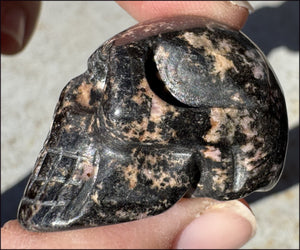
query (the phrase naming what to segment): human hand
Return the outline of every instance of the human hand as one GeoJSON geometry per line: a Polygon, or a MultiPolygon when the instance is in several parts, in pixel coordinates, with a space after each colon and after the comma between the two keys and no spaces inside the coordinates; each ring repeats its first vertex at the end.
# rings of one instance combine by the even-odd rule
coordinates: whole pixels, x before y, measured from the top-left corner
{"type": "MultiPolygon", "coordinates": [[[[24,230],[17,221],[9,221],[2,229],[2,248],[177,248],[239,248],[249,240],[255,230],[255,218],[247,207],[238,201],[219,202],[211,199],[201,198],[183,199],[163,214],[137,221],[101,227],[69,231],[48,233],[37,233],[24,230]]],[[[129,2],[118,3],[140,22],[152,18],[174,15],[190,14],[210,17],[227,24],[237,29],[241,28],[249,15],[246,9],[223,2],[205,2],[200,2],[129,2]]]]}
{"type": "Polygon", "coordinates": [[[19,52],[26,46],[30,39],[34,31],[38,18],[40,10],[41,4],[39,1],[1,1],[1,54],[15,54],[19,52]]]}
{"type": "Polygon", "coordinates": [[[146,218],[141,220],[113,225],[92,228],[49,233],[31,232],[23,229],[16,220],[7,222],[1,230],[1,247],[15,249],[20,248],[45,249],[43,248],[56,249],[70,249],[74,248],[85,249],[99,248],[144,249],[142,248],[153,249],[186,248],[207,249],[230,249],[239,248],[249,240],[255,234],[255,218],[248,208],[238,200],[222,202],[206,198],[183,198],[171,208],[165,212],[156,216],[146,218]]]}
{"type": "MultiPolygon", "coordinates": [[[[248,10],[239,6],[224,2],[217,3],[210,1],[201,1],[201,3],[196,3],[184,1],[169,1],[155,2],[149,1],[141,2],[137,1],[133,2],[129,1],[121,1],[117,3],[126,10],[132,16],[139,21],[147,20],[152,18],[187,14],[210,17],[212,19],[223,22],[236,29],[240,29],[246,21],[248,16],[248,10]]],[[[15,54],[23,50],[28,43],[35,29],[41,6],[41,1],[1,1],[1,54],[15,54]]],[[[247,6],[246,2],[242,3],[247,6]]]]}

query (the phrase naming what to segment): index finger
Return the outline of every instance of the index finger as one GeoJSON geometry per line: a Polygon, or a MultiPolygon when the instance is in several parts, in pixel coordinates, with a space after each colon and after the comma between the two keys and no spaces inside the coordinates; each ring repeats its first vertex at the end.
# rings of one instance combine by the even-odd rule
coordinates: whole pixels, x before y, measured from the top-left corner
{"type": "Polygon", "coordinates": [[[243,4],[238,1],[115,1],[123,8],[134,18],[139,21],[145,21],[154,18],[166,17],[180,15],[195,15],[210,18],[225,24],[235,29],[241,29],[245,23],[249,15],[249,11],[253,9],[247,1],[243,1],[243,4]]]}

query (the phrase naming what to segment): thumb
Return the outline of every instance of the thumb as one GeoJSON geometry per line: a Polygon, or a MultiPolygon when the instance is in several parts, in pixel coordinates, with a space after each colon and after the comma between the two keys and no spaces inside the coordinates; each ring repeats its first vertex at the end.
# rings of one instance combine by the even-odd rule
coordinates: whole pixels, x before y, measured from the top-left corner
{"type": "MultiPolygon", "coordinates": [[[[173,245],[174,248],[181,249],[233,249],[240,248],[254,236],[256,231],[256,221],[252,212],[241,202],[237,200],[222,202],[208,200],[210,203],[205,209],[195,214],[195,218],[189,223],[177,237],[173,245]]],[[[204,199],[202,203],[207,203],[206,199],[204,199]]]]}
{"type": "Polygon", "coordinates": [[[129,13],[134,18],[139,21],[143,21],[148,20],[153,18],[157,18],[181,15],[192,15],[206,17],[210,18],[225,24],[233,28],[237,29],[241,29],[245,23],[247,19],[249,14],[253,9],[251,5],[246,1],[117,1],[117,3],[129,13]]]}
{"type": "Polygon", "coordinates": [[[222,202],[206,198],[191,198],[189,199],[183,199],[165,212],[159,215],[136,221],[107,226],[76,230],[47,233],[30,232],[21,228],[17,221],[11,221],[5,224],[1,231],[1,247],[14,249],[19,248],[56,248],[60,249],[67,248],[99,248],[124,248],[136,248],[140,249],[145,248],[152,249],[157,248],[161,249],[172,248],[238,248],[244,244],[254,235],[255,229],[255,220],[254,216],[246,206],[237,200],[222,202]]]}

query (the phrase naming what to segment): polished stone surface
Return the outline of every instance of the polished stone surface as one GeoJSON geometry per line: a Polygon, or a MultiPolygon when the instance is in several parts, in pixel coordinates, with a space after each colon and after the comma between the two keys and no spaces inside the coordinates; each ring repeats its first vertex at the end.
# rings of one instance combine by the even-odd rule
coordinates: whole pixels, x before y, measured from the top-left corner
{"type": "Polygon", "coordinates": [[[108,40],[92,54],[88,61],[88,68],[86,72],[70,81],[63,90],[55,110],[53,124],[38,158],[20,204],[18,220],[26,229],[36,231],[52,231],[112,224],[136,220],[164,212],[184,196],[206,197],[222,200],[242,198],[257,190],[268,191],[277,183],[282,171],[286,152],[288,129],[285,101],[277,79],[261,51],[246,37],[241,33],[209,19],[190,16],[183,16],[174,18],[151,20],[132,27],[108,40]]]}
{"type": "MultiPolygon", "coordinates": [[[[22,54],[12,57],[2,56],[2,156],[1,160],[2,186],[3,199],[12,203],[2,203],[1,211],[9,211],[1,215],[4,220],[15,218],[16,212],[16,204],[13,215],[9,215],[13,210],[10,206],[16,199],[15,192],[19,186],[13,186],[27,176],[32,169],[32,165],[40,149],[51,122],[53,110],[60,92],[68,80],[84,71],[86,67],[86,59],[95,48],[99,45],[99,41],[103,41],[135,23],[126,13],[113,3],[73,3],[57,2],[56,4],[44,2],[41,18],[37,30],[30,43],[22,54]],[[84,30],[88,35],[79,36],[77,30],[73,29],[74,25],[80,30],[84,30]],[[54,14],[66,9],[64,16],[54,14]],[[35,71],[41,64],[45,70],[41,71],[35,71]],[[58,48],[64,48],[59,54],[55,53],[58,48]],[[16,65],[26,65],[26,67],[16,67],[16,65]],[[19,138],[29,138],[27,141],[19,138]],[[14,96],[9,95],[13,90],[14,96]],[[72,54],[72,61],[68,60],[72,54]]],[[[253,39],[266,54],[280,81],[286,98],[289,119],[290,133],[290,142],[286,167],[283,172],[283,176],[274,190],[263,195],[256,193],[250,196],[252,208],[257,217],[259,226],[257,235],[244,247],[251,248],[297,248],[299,244],[297,224],[299,220],[298,194],[299,180],[297,176],[299,147],[297,140],[299,133],[299,73],[298,69],[299,61],[299,41],[295,35],[299,32],[298,17],[295,13],[299,9],[297,3],[261,2],[262,6],[251,15],[244,29],[245,33],[253,39]],[[282,220],[277,216],[270,218],[269,213],[270,209],[286,216],[281,216],[282,220]]]]}

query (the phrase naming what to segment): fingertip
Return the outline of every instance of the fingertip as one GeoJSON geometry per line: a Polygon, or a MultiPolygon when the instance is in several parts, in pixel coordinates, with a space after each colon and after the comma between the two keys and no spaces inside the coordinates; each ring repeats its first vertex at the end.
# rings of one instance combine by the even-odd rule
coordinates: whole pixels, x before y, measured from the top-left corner
{"type": "Polygon", "coordinates": [[[13,54],[21,50],[23,46],[25,30],[26,21],[26,17],[25,13],[23,9],[17,6],[7,7],[1,10],[1,46],[1,52],[5,54],[13,54]]]}
{"type": "Polygon", "coordinates": [[[1,1],[1,53],[8,55],[16,54],[24,49],[31,37],[35,28],[40,11],[41,3],[38,1],[1,1]]]}
{"type": "Polygon", "coordinates": [[[240,248],[254,236],[256,229],[255,219],[253,215],[245,205],[238,201],[230,201],[228,202],[224,202],[216,203],[195,219],[184,229],[176,239],[174,244],[174,248],[181,249],[222,249],[226,248],[233,249],[240,248]]]}
{"type": "Polygon", "coordinates": [[[245,244],[251,237],[251,225],[245,220],[241,217],[239,217],[232,213],[216,212],[211,212],[202,215],[198,218],[193,221],[184,229],[175,245],[176,249],[217,249],[221,248],[234,249],[239,248],[245,244]]]}
{"type": "Polygon", "coordinates": [[[245,23],[248,17],[249,13],[248,9],[239,5],[233,4],[228,1],[117,1],[118,4],[124,9],[133,17],[140,22],[145,21],[151,19],[171,16],[182,15],[194,15],[198,16],[207,17],[215,20],[225,24],[235,29],[241,29],[245,23]]]}

